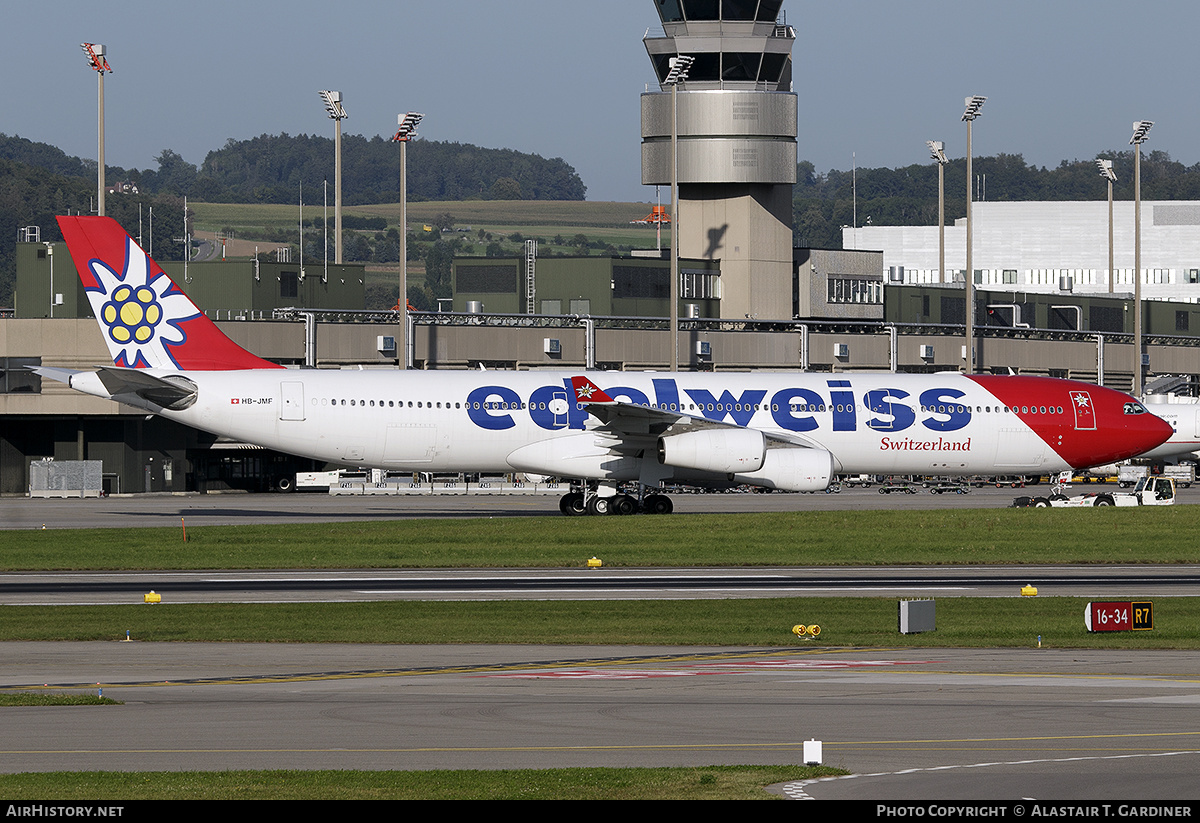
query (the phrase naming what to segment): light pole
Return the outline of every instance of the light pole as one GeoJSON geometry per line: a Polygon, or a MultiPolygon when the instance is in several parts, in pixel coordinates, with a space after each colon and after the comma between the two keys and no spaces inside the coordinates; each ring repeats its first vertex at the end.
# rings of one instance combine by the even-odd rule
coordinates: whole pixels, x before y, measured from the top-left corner
{"type": "Polygon", "coordinates": [[[986,97],[976,95],[965,99],[965,111],[961,119],[967,123],[967,153],[966,176],[967,188],[966,211],[966,245],[965,308],[967,356],[966,373],[972,375],[975,371],[974,333],[974,305],[973,282],[972,243],[972,122],[977,118],[986,97]]]}
{"type": "Polygon", "coordinates": [[[105,57],[106,52],[104,44],[84,43],[80,45],[87,56],[91,68],[97,72],[98,80],[98,208],[97,214],[105,217],[105,139],[104,96],[104,73],[112,71],[105,57]]]}
{"type": "Polygon", "coordinates": [[[1111,295],[1114,290],[1114,237],[1113,214],[1113,185],[1116,179],[1113,169],[1113,161],[1109,159],[1097,159],[1096,163],[1101,176],[1107,180],[1108,196],[1108,291],[1111,295]]]}
{"type": "MultiPolygon", "coordinates": [[[[347,116],[341,104],[342,96],[339,91],[321,90],[319,94],[323,100],[330,118],[335,120],[335,263],[340,266],[343,261],[342,226],[341,143],[341,120],[347,116]]],[[[326,225],[325,232],[329,231],[326,225]]]]}
{"type": "Polygon", "coordinates": [[[400,149],[400,269],[399,294],[397,304],[401,312],[401,348],[402,368],[407,369],[412,361],[410,336],[408,332],[409,315],[408,310],[406,277],[407,273],[407,228],[406,205],[406,147],[408,142],[416,136],[416,129],[423,117],[421,113],[409,112],[397,116],[398,128],[392,140],[399,143],[400,149]]]}
{"type": "Polygon", "coordinates": [[[1154,124],[1152,121],[1135,121],[1133,125],[1133,134],[1129,144],[1135,145],[1135,236],[1134,277],[1135,281],[1134,302],[1135,313],[1134,318],[1134,378],[1133,393],[1138,399],[1142,396],[1143,382],[1142,326],[1141,285],[1142,277],[1140,255],[1140,146],[1148,137],[1148,133],[1154,124]]]}
{"type": "Polygon", "coordinates": [[[54,283],[53,279],[54,269],[54,243],[50,242],[46,242],[47,255],[49,262],[49,277],[50,289],[49,316],[52,320],[55,303],[54,283]]]}
{"type": "Polygon", "coordinates": [[[677,113],[677,89],[679,84],[686,81],[689,69],[696,58],[689,55],[679,55],[670,59],[670,69],[664,83],[670,86],[672,91],[672,111],[671,164],[672,186],[671,201],[672,205],[671,220],[672,229],[671,246],[671,260],[669,298],[670,302],[671,372],[677,372],[679,365],[678,349],[679,255],[680,234],[678,227],[678,136],[677,113]]]}
{"type": "Polygon", "coordinates": [[[944,169],[949,161],[944,152],[944,143],[940,141],[926,141],[932,157],[938,163],[939,179],[939,199],[938,203],[939,233],[939,283],[945,283],[944,195],[944,169]]]}

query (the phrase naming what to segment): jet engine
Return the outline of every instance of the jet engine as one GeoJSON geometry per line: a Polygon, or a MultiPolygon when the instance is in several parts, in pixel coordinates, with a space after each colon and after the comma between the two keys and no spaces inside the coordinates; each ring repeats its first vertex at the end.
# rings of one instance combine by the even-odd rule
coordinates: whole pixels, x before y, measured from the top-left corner
{"type": "Polygon", "coordinates": [[[657,446],[658,460],[662,465],[725,474],[740,472],[753,472],[762,468],[766,451],[766,443],[763,433],[754,429],[731,428],[703,429],[659,438],[657,446]]]}
{"type": "Polygon", "coordinates": [[[832,454],[828,450],[804,448],[774,448],[766,452],[764,465],[757,471],[730,474],[730,479],[735,482],[754,485],[786,491],[819,491],[827,488],[834,473],[834,463],[832,454]]]}

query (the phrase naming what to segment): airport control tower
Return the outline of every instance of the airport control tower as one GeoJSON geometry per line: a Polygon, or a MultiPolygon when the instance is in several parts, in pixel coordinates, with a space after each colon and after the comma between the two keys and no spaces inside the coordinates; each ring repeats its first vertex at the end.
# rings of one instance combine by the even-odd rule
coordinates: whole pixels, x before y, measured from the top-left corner
{"type": "MultiPolygon", "coordinates": [[[[678,239],[680,257],[721,260],[721,313],[726,318],[792,319],[792,189],[797,177],[797,97],[791,92],[793,29],[778,21],[783,0],[653,0],[662,23],[662,31],[651,30],[644,39],[660,88],[642,95],[642,183],[671,186],[672,93],[667,81],[672,56],[685,55],[695,58],[684,81],[677,86],[677,132],[679,192],[678,239]]],[[[685,301],[691,288],[684,272],[682,294],[685,301]]]]}

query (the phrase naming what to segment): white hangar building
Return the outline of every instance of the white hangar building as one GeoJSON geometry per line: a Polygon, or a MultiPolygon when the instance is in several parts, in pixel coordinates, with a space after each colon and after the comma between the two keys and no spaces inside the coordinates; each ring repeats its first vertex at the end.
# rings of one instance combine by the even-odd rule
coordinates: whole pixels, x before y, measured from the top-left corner
{"type": "MultiPolygon", "coordinates": [[[[1027,202],[977,202],[972,204],[975,284],[989,289],[1047,293],[1065,291],[1093,294],[1110,292],[1108,201],[1027,202]]],[[[1200,201],[1142,201],[1141,219],[1142,297],[1148,299],[1200,302],[1200,201]]],[[[843,248],[882,251],[885,279],[892,283],[922,284],[939,282],[939,230],[937,226],[866,226],[843,229],[843,248]]],[[[1127,294],[1133,291],[1135,230],[1133,201],[1113,203],[1113,292],[1127,294]]],[[[966,249],[965,218],[945,227],[946,282],[964,280],[966,249]]]]}

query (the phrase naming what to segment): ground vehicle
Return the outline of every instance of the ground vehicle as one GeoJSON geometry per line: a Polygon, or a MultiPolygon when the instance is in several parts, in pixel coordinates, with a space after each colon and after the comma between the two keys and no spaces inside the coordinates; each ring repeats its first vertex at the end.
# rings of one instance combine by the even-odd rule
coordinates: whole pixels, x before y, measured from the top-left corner
{"type": "Polygon", "coordinates": [[[1026,496],[1015,498],[1011,507],[1100,507],[1113,506],[1124,507],[1150,505],[1174,505],[1176,497],[1176,485],[1173,478],[1161,476],[1151,476],[1140,479],[1132,492],[1100,492],[1068,497],[1061,494],[1055,494],[1048,497],[1030,497],[1026,496]]]}
{"type": "Polygon", "coordinates": [[[1178,486],[1188,489],[1195,481],[1195,466],[1191,464],[1165,465],[1160,472],[1153,472],[1150,465],[1120,465],[1118,472],[1118,484],[1123,488],[1134,486],[1142,478],[1156,474],[1173,478],[1178,486]]]}
{"type": "Polygon", "coordinates": [[[294,488],[298,491],[313,491],[328,492],[330,486],[338,482],[342,473],[336,470],[331,471],[303,472],[296,474],[294,488]]]}

